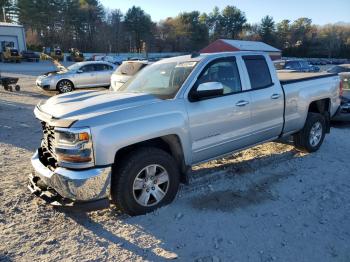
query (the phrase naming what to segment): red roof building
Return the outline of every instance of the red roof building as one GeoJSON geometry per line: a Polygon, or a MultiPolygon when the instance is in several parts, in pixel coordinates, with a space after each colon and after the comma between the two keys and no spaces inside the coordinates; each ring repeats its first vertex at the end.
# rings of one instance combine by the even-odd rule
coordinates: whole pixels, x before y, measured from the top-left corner
{"type": "Polygon", "coordinates": [[[262,42],[254,41],[231,40],[227,39],[218,39],[210,44],[206,47],[201,50],[200,49],[200,53],[213,53],[222,52],[245,51],[260,51],[265,52],[269,54],[272,60],[280,60],[281,58],[281,50],[262,42]]]}

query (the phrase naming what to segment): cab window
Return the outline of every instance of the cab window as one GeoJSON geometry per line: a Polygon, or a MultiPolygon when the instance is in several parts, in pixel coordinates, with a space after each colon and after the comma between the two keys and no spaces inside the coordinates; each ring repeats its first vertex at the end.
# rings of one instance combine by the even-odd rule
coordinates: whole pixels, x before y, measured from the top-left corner
{"type": "Polygon", "coordinates": [[[243,59],[247,69],[251,85],[251,89],[260,89],[269,87],[273,85],[270,72],[264,56],[244,56],[243,59]]]}
{"type": "Polygon", "coordinates": [[[219,82],[223,85],[224,89],[223,95],[226,95],[241,92],[242,90],[240,78],[235,59],[233,58],[227,58],[223,59],[219,59],[211,63],[203,72],[197,81],[197,85],[204,83],[211,82],[219,82]]]}

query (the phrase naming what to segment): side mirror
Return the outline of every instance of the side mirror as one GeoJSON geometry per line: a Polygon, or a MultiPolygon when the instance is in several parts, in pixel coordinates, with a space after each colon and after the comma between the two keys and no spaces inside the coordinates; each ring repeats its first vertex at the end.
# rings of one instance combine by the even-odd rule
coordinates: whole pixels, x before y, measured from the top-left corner
{"type": "Polygon", "coordinates": [[[192,94],[191,96],[193,100],[201,100],[207,98],[223,95],[224,89],[222,83],[218,82],[208,82],[200,84],[199,84],[197,88],[192,94]]]}
{"type": "Polygon", "coordinates": [[[79,73],[83,73],[83,70],[80,69],[75,72],[79,73]]]}

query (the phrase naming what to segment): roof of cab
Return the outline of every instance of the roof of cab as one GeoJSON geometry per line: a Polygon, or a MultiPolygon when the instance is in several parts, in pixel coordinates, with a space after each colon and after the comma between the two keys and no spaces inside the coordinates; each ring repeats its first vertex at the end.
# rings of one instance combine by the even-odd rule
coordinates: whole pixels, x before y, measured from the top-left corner
{"type": "Polygon", "coordinates": [[[202,53],[194,55],[187,55],[179,56],[163,59],[157,62],[158,63],[181,62],[198,62],[206,58],[217,58],[229,56],[242,55],[261,55],[265,56],[266,54],[267,53],[256,51],[235,51],[233,52],[227,52],[207,53],[202,53]]]}

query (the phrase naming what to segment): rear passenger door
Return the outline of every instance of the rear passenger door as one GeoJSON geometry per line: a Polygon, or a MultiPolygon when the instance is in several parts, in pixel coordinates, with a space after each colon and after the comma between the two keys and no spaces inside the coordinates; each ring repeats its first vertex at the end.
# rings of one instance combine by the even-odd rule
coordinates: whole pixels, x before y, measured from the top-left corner
{"type": "Polygon", "coordinates": [[[240,76],[235,57],[218,58],[211,62],[203,69],[191,91],[197,90],[198,84],[220,82],[224,88],[224,92],[222,95],[208,98],[198,101],[191,101],[191,92],[188,100],[186,104],[192,141],[192,151],[193,163],[197,163],[203,161],[228,153],[248,145],[249,140],[251,120],[250,113],[250,97],[249,92],[243,92],[240,76]]]}
{"type": "Polygon", "coordinates": [[[249,91],[251,103],[251,110],[252,130],[254,130],[252,137],[252,143],[257,143],[278,137],[282,132],[284,120],[283,118],[284,112],[284,96],[282,88],[278,80],[273,81],[271,77],[271,71],[275,69],[270,68],[264,56],[256,55],[242,56],[246,68],[250,83],[250,91],[249,91]]]}

